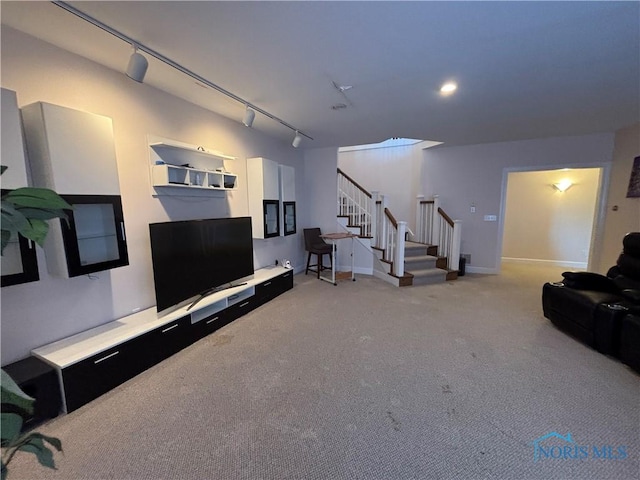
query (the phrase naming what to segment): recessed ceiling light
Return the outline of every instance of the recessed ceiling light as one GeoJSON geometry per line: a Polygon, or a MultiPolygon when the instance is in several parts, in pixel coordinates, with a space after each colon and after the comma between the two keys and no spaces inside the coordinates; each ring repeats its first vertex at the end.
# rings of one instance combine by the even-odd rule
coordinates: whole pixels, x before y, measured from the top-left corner
{"type": "Polygon", "coordinates": [[[447,82],[441,86],[440,91],[441,94],[446,95],[452,94],[457,88],[457,84],[453,82],[447,82]]]}

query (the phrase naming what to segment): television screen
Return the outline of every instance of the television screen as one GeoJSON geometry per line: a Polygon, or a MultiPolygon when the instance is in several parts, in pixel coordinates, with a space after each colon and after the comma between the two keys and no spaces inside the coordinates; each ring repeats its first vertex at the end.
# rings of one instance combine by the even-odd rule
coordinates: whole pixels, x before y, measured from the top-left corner
{"type": "Polygon", "coordinates": [[[250,217],[240,217],[156,223],[149,225],[157,311],[165,313],[172,307],[178,308],[196,299],[201,295],[219,288],[223,288],[235,281],[254,274],[252,233],[250,217]]]}

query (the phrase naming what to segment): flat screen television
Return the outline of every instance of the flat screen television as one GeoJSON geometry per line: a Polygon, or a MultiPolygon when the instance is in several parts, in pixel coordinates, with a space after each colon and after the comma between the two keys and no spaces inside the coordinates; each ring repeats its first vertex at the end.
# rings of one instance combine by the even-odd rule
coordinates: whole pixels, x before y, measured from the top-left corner
{"type": "Polygon", "coordinates": [[[238,217],[154,223],[149,225],[156,301],[158,314],[162,315],[195,301],[211,293],[231,286],[242,279],[254,273],[252,229],[250,217],[238,217]]]}

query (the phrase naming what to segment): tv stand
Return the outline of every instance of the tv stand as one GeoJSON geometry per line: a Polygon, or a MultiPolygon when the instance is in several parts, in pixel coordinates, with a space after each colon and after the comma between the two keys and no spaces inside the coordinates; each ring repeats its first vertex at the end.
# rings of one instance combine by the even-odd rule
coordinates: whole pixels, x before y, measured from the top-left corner
{"type": "Polygon", "coordinates": [[[68,413],[78,408],[191,344],[269,301],[293,287],[293,270],[277,266],[257,270],[246,282],[229,286],[200,299],[198,306],[183,307],[159,318],[155,307],[142,311],[33,350],[32,354],[54,367],[60,382],[62,397],[63,412],[68,413]]]}
{"type": "Polygon", "coordinates": [[[226,290],[240,286],[247,285],[247,282],[233,284],[232,282],[227,285],[217,287],[207,290],[199,295],[197,299],[192,302],[186,309],[188,311],[190,310],[197,304],[202,300],[211,294],[226,290]]]}

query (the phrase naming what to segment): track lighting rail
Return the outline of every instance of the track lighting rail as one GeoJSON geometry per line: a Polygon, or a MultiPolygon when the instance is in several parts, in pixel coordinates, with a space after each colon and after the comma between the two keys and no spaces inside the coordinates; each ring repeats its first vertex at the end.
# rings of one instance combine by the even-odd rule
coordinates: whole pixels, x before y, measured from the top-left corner
{"type": "Polygon", "coordinates": [[[251,109],[275,121],[310,140],[314,139],[302,131],[274,115],[256,106],[244,99],[225,89],[170,59],[158,52],[142,44],[119,31],[74,7],[68,3],[63,1],[52,1],[53,4],[69,12],[127,43],[155,58],[201,83],[221,93],[251,109]]]}

